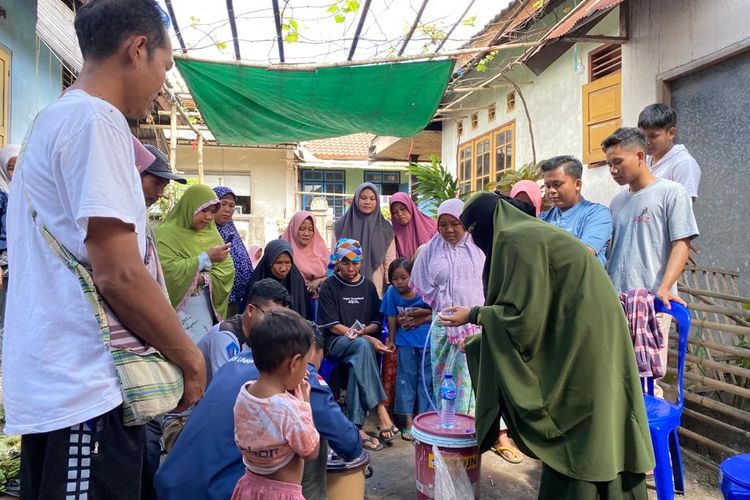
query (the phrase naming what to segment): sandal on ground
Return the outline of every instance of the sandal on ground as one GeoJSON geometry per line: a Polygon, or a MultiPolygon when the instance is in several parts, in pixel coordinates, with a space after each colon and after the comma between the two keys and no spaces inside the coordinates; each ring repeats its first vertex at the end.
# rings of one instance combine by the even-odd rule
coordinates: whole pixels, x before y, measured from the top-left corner
{"type": "Polygon", "coordinates": [[[376,446],[375,442],[375,438],[371,436],[366,437],[368,438],[363,438],[362,441],[363,447],[365,450],[373,452],[382,450],[384,447],[382,443],[378,442],[376,446]]]}
{"type": "Polygon", "coordinates": [[[401,430],[401,438],[406,441],[410,442],[414,440],[414,438],[412,434],[411,429],[407,428],[405,428],[401,430]]]}
{"type": "Polygon", "coordinates": [[[513,464],[519,464],[525,460],[522,454],[519,458],[520,451],[514,448],[510,447],[497,446],[493,446],[492,451],[507,462],[513,464]]]}
{"type": "Polygon", "coordinates": [[[381,429],[378,427],[379,431],[378,438],[381,442],[389,443],[399,436],[400,432],[398,428],[394,425],[390,425],[392,426],[381,429]],[[390,434],[390,437],[385,436],[385,434],[390,434]]]}

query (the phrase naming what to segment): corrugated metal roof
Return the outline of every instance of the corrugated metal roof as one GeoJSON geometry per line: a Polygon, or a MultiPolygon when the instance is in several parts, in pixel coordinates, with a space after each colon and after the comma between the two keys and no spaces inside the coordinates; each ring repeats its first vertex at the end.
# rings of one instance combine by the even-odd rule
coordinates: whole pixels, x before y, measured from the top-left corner
{"type": "Polygon", "coordinates": [[[74,27],[74,13],[62,2],[58,0],[37,0],[37,17],[36,32],[39,37],[52,51],[65,66],[75,73],[79,73],[83,65],[83,60],[74,27]]]}
{"type": "Polygon", "coordinates": [[[624,0],[585,0],[584,5],[580,5],[576,11],[566,18],[559,24],[546,36],[545,41],[551,41],[563,37],[579,25],[579,22],[598,12],[611,9],[619,4],[624,0]]]}
{"type": "MultiPolygon", "coordinates": [[[[500,31],[504,28],[503,33],[501,33],[506,35],[525,23],[549,4],[550,0],[517,0],[512,2],[505,8],[476,35],[467,43],[461,48],[482,47],[488,46],[501,35],[500,31]]],[[[476,57],[478,57],[476,53],[457,57],[457,63],[459,67],[463,66],[476,57]]]]}

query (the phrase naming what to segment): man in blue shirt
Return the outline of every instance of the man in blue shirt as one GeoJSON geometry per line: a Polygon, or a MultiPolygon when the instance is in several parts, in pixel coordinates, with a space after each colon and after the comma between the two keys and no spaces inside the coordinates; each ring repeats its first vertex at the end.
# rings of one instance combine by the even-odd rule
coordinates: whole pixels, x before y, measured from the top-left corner
{"type": "Polygon", "coordinates": [[[540,214],[541,219],[567,231],[584,243],[590,252],[598,258],[602,265],[606,265],[606,248],[612,233],[612,219],[609,209],[603,205],[591,202],[583,198],[581,194],[583,168],[581,162],[572,156],[557,156],[549,159],[543,163],[541,168],[544,176],[545,193],[553,208],[540,214]]]}
{"type": "MultiPolygon", "coordinates": [[[[246,382],[257,379],[259,374],[250,352],[244,352],[230,360],[216,373],[203,398],[195,408],[167,458],[157,472],[155,484],[159,500],[185,500],[228,499],[245,470],[241,454],[234,441],[234,419],[233,408],[240,389],[246,382]]],[[[359,457],[363,451],[358,429],[346,418],[334,400],[331,391],[317,370],[323,357],[323,337],[315,327],[315,341],[311,362],[308,366],[308,377],[311,387],[310,401],[315,425],[321,437],[321,450],[318,459],[305,464],[302,486],[305,499],[325,499],[325,475],[327,452],[324,441],[342,458],[348,461],[359,457]]]]}

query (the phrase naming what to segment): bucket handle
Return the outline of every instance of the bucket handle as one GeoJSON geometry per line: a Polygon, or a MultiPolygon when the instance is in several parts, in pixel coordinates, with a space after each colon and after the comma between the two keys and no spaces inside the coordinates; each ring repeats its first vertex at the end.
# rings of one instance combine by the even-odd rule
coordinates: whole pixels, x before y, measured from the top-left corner
{"type": "Polygon", "coordinates": [[[367,465],[365,469],[364,474],[365,479],[367,479],[371,478],[373,474],[373,470],[371,466],[369,465],[367,465]]]}

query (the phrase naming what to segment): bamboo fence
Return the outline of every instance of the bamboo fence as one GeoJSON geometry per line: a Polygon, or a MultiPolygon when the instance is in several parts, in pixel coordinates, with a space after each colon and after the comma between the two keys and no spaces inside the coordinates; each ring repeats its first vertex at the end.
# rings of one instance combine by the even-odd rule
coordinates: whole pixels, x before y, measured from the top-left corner
{"type": "MultiPolygon", "coordinates": [[[[707,467],[715,468],[726,457],[750,451],[750,309],[750,298],[739,291],[737,285],[738,273],[724,269],[694,266],[687,266],[678,284],[680,295],[686,301],[691,312],[691,326],[685,370],[685,409],[680,430],[681,444],[687,455],[707,467]]],[[[676,333],[673,327],[670,336],[670,352],[667,374],[661,383],[667,395],[673,394],[676,371],[676,333]]]]}

